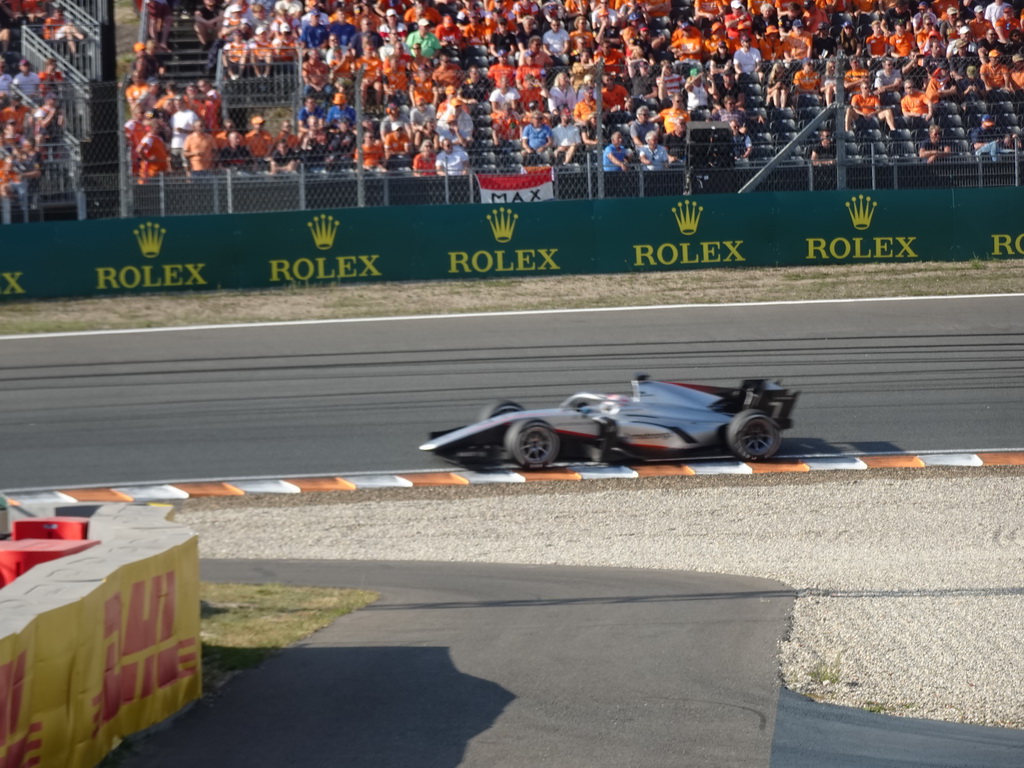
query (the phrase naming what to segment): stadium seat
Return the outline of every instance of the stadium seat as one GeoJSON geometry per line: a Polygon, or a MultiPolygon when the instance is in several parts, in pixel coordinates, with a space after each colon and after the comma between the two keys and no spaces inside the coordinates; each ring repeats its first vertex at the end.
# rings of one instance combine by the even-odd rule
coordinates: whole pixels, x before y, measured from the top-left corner
{"type": "Polygon", "coordinates": [[[956,154],[966,156],[973,156],[974,153],[972,147],[966,139],[958,139],[951,142],[952,151],[956,154]]]}
{"type": "Polygon", "coordinates": [[[917,157],[917,152],[914,142],[909,140],[901,140],[893,142],[890,148],[890,154],[893,158],[906,159],[917,157]]]}
{"type": "Polygon", "coordinates": [[[818,116],[821,112],[822,108],[818,106],[810,106],[808,107],[802,107],[799,111],[799,121],[802,127],[818,116]]]}
{"type": "Polygon", "coordinates": [[[888,148],[885,140],[868,140],[861,143],[860,148],[861,153],[865,158],[877,160],[888,160],[888,148]]]}
{"type": "Polygon", "coordinates": [[[751,107],[746,110],[748,124],[751,123],[756,123],[764,125],[768,125],[767,112],[764,107],[751,107]]]}

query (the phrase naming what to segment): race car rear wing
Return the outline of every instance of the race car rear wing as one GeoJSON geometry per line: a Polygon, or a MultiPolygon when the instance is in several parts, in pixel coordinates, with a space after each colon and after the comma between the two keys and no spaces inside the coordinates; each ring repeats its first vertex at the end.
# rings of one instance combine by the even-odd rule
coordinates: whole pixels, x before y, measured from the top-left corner
{"type": "Polygon", "coordinates": [[[781,429],[788,429],[792,427],[791,413],[800,392],[789,390],[781,386],[778,382],[765,379],[750,379],[742,382],[738,395],[744,409],[752,409],[766,413],[774,419],[781,429]]]}

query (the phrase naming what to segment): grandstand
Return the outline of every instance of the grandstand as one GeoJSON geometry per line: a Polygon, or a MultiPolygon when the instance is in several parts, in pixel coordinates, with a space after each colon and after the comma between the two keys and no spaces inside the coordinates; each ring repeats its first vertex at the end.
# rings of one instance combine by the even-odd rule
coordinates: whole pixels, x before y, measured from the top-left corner
{"type": "Polygon", "coordinates": [[[66,0],[59,5],[0,0],[7,69],[50,73],[42,82],[0,76],[5,123],[21,121],[2,142],[0,214],[4,222],[411,204],[466,203],[480,201],[479,177],[516,175],[551,166],[553,196],[558,199],[832,189],[907,189],[1020,185],[1024,99],[1024,14],[1001,0],[973,8],[948,0],[810,0],[801,4],[710,0],[627,2],[471,0],[380,0],[372,5],[338,0],[219,4],[216,0],[147,0],[140,9],[135,57],[123,82],[113,82],[115,54],[111,4],[93,0],[66,0]],[[623,133],[623,169],[603,159],[615,132],[623,133]],[[35,137],[37,175],[19,140],[35,137]]]}

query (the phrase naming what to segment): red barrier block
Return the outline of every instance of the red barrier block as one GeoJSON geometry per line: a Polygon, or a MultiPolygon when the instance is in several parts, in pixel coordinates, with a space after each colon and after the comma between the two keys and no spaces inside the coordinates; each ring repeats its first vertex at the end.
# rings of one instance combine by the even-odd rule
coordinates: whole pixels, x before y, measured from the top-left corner
{"type": "Polygon", "coordinates": [[[12,522],[11,531],[13,540],[40,539],[87,540],[89,518],[73,516],[57,516],[53,517],[20,519],[12,522]]]}
{"type": "Polygon", "coordinates": [[[87,550],[101,542],[93,540],[26,539],[20,540],[0,541],[0,587],[5,586],[36,565],[87,550]]]}

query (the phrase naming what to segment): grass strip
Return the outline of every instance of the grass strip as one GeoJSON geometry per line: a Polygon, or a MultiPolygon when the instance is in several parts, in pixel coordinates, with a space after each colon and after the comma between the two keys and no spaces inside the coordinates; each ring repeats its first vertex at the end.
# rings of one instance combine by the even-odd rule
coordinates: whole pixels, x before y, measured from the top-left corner
{"type": "Polygon", "coordinates": [[[203,683],[204,693],[213,693],[234,674],[257,666],[270,656],[324,628],[340,617],[374,602],[379,596],[375,593],[361,590],[287,586],[279,584],[220,584],[203,582],[200,586],[203,683]]]}

